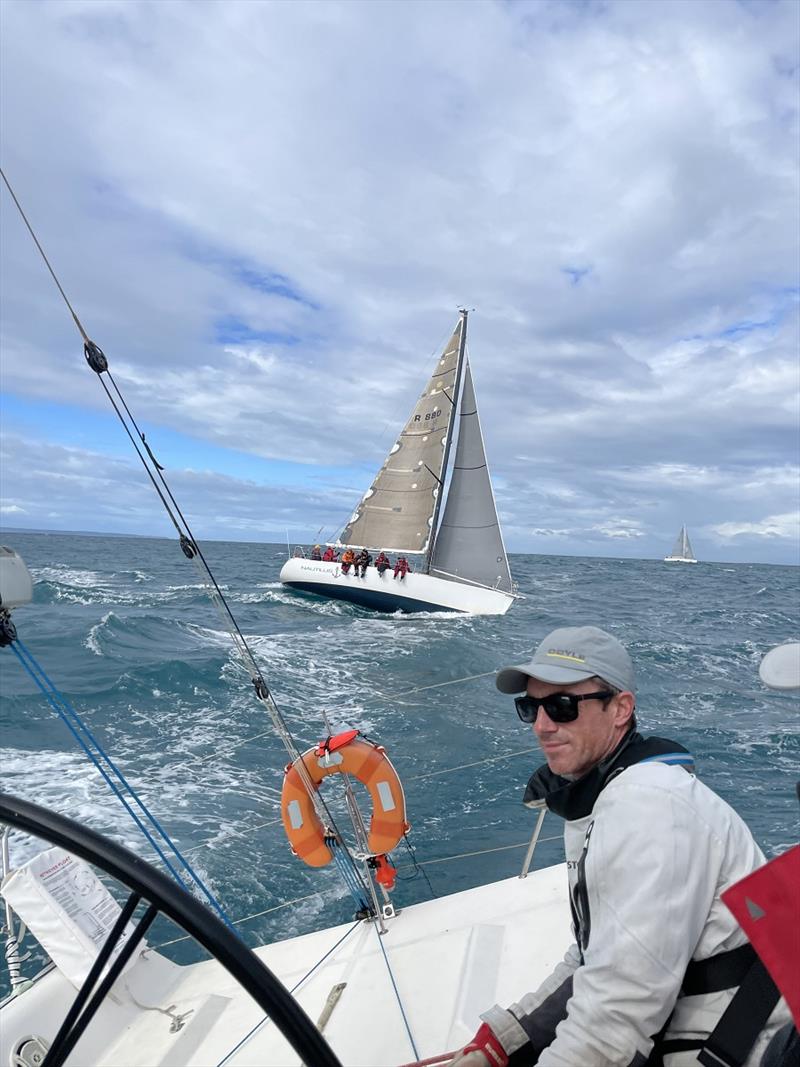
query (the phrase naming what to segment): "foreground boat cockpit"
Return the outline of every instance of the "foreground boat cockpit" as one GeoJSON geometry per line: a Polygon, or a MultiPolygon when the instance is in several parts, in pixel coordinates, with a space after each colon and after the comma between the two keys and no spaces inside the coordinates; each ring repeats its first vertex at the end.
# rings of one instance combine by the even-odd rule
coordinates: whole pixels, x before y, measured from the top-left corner
{"type": "Polygon", "coordinates": [[[7,953],[14,989],[0,1007],[0,1062],[18,1067],[188,1065],[372,1065],[401,1065],[460,1048],[473,1033],[479,1013],[496,1002],[510,1002],[544,978],[564,953],[570,938],[565,866],[561,865],[411,906],[380,922],[360,920],[251,950],[208,908],[134,854],[82,826],[26,802],[0,795],[0,822],[6,824],[3,889],[6,907],[7,953]],[[30,981],[14,950],[23,920],[50,959],[30,981]],[[15,867],[15,853],[25,858],[15,867]]]}

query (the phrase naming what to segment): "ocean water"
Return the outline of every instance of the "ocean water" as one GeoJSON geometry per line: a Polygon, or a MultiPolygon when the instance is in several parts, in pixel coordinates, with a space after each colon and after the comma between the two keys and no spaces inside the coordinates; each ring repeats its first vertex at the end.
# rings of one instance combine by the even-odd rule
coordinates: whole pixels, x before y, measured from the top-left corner
{"type": "MultiPolygon", "coordinates": [[[[518,873],[535,816],[520,804],[528,774],[541,762],[532,732],[517,720],[511,699],[496,692],[491,674],[500,666],[519,661],[554,626],[594,623],[606,627],[628,645],[638,671],[640,729],[682,741],[695,755],[700,776],[746,819],[766,854],[776,854],[798,838],[795,784],[800,766],[796,697],[765,690],[757,676],[759,660],[775,644],[800,637],[797,569],[777,566],[708,564],[686,567],[652,561],[513,555],[513,574],[524,596],[504,618],[472,618],[451,614],[386,616],[284,590],[277,580],[286,549],[272,545],[208,542],[203,550],[301,750],[325,736],[324,713],[338,730],[356,726],[385,746],[404,782],[414,855],[401,845],[394,854],[401,875],[393,898],[399,907],[518,873]]],[[[20,636],[212,888],[233,920],[253,915],[239,930],[252,945],[347,921],[354,908],[334,869],[310,870],[290,853],[279,819],[279,799],[286,752],[275,736],[194,568],[173,540],[15,533],[7,531],[0,539],[21,553],[35,577],[34,603],[13,613],[20,636]]],[[[2,789],[63,812],[152,858],[149,846],[7,648],[1,651],[2,789]]],[[[534,865],[561,862],[560,821],[548,814],[534,865]]],[[[336,812],[337,788],[330,780],[323,786],[336,812]]]]}

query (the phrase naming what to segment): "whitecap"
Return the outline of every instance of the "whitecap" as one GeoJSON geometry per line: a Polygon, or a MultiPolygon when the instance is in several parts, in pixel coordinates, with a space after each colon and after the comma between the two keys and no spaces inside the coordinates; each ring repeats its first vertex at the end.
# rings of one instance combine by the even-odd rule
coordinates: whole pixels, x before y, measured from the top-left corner
{"type": "Polygon", "coordinates": [[[98,657],[105,655],[100,645],[99,639],[102,632],[110,621],[115,615],[113,611],[108,611],[99,621],[91,627],[86,638],[83,643],[85,647],[98,657]]]}

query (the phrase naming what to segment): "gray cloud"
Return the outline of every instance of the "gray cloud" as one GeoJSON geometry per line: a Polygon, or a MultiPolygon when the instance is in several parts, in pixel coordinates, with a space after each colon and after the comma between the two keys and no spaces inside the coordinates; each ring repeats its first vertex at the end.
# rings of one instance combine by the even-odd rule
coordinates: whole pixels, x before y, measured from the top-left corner
{"type": "MultiPolygon", "coordinates": [[[[68,448],[7,433],[0,458],[4,471],[4,501],[1,515],[7,528],[14,526],[35,529],[97,530],[112,533],[144,532],[165,536],[177,536],[138,463],[75,447],[68,448]],[[92,502],[92,511],[87,511],[87,500],[92,502]]],[[[211,471],[185,469],[167,472],[168,483],[197,538],[283,541],[288,530],[292,541],[310,539],[318,528],[338,529],[346,516],[346,502],[354,499],[354,487],[290,489],[283,485],[237,478],[211,471]]]]}
{"type": "MultiPolygon", "coordinates": [[[[183,3],[12,3],[3,4],[3,161],[84,324],[105,350],[135,412],[152,423],[269,460],[344,467],[377,465],[413,402],[462,301],[473,307],[470,348],[487,444],[510,546],[522,550],[660,553],[687,520],[698,551],[720,557],[797,561],[787,516],[797,508],[798,338],[798,30],[793,3],[482,3],[430,5],[320,3],[195,5],[183,3]]],[[[105,411],[102,393],[87,382],[78,336],[3,193],[3,389],[18,396],[105,411]]],[[[198,507],[219,535],[259,534],[262,515],[282,514],[315,530],[331,512],[346,513],[362,486],[293,494],[275,485],[267,464],[261,485],[232,478],[230,505],[214,519],[198,491],[198,507]]],[[[76,509],[94,516],[110,505],[96,475],[71,469],[61,452],[36,469],[19,500],[4,487],[4,508],[26,508],[71,477],[76,509]]],[[[132,483],[112,522],[143,514],[132,483]]]]}

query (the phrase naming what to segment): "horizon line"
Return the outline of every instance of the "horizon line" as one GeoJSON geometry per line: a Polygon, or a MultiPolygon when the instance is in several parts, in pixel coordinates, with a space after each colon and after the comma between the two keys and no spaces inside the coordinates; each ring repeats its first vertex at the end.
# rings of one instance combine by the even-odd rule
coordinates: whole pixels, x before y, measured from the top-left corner
{"type": "MultiPolygon", "coordinates": [[[[169,535],[83,530],[49,529],[5,526],[0,523],[0,538],[10,534],[73,536],[144,539],[178,543],[177,538],[169,535]]],[[[507,555],[575,558],[580,559],[607,559],[623,561],[664,562],[664,557],[581,554],[572,552],[509,551],[507,555]]],[[[800,563],[761,561],[747,561],[702,559],[697,562],[701,564],[744,566],[772,566],[800,568],[800,563]]],[[[200,543],[247,544],[256,545],[285,546],[285,541],[255,541],[215,537],[205,537],[195,539],[200,543]]],[[[295,541],[294,545],[313,545],[313,538],[302,541],[295,541]]]]}

